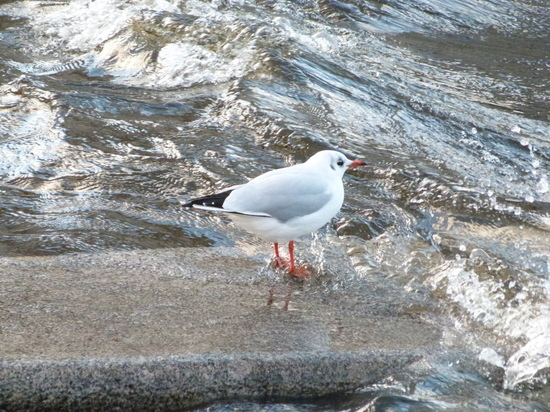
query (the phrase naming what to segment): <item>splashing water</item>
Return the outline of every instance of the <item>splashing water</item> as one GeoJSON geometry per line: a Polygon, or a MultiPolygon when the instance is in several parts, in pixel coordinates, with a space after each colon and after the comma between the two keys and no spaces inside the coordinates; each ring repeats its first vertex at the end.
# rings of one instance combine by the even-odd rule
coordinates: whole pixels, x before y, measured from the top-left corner
{"type": "Polygon", "coordinates": [[[449,311],[455,328],[484,362],[502,369],[505,388],[512,390],[547,379],[550,355],[550,248],[547,243],[550,226],[548,80],[547,7],[539,2],[491,1],[431,2],[221,1],[163,1],[78,0],[51,4],[19,0],[1,5],[0,92],[0,250],[6,255],[33,255],[120,249],[231,245],[258,250],[253,240],[241,240],[239,231],[216,216],[196,216],[180,210],[172,198],[189,197],[241,182],[268,170],[302,160],[319,149],[339,148],[368,160],[371,168],[346,176],[346,205],[331,227],[305,242],[303,258],[320,266],[319,282],[328,289],[350,287],[360,279],[379,285],[385,299],[393,299],[392,288],[406,289],[412,301],[428,294],[449,311]],[[343,253],[351,258],[353,269],[330,266],[343,253]]]}

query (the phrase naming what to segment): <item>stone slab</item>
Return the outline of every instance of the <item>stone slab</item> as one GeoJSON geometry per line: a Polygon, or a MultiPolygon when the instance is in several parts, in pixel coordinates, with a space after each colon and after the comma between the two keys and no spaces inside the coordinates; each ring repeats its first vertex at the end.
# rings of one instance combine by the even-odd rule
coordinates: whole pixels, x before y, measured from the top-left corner
{"type": "Polygon", "coordinates": [[[402,368],[416,358],[410,353],[383,351],[375,351],[366,353],[302,353],[278,355],[266,354],[232,355],[172,356],[148,358],[90,359],[62,361],[1,362],[3,389],[1,396],[2,410],[14,411],[127,410],[152,411],[178,411],[218,400],[299,398],[320,396],[348,391],[378,381],[397,369],[402,368]]]}
{"type": "Polygon", "coordinates": [[[378,289],[382,286],[359,280],[336,284],[321,277],[304,282],[295,281],[269,268],[264,254],[247,255],[235,248],[176,249],[0,259],[0,311],[2,315],[0,339],[0,409],[75,410],[144,407],[140,410],[172,410],[221,399],[274,396],[285,397],[317,396],[360,388],[419,358],[428,351],[438,350],[442,333],[434,322],[428,322],[408,305],[399,304],[378,289]]]}

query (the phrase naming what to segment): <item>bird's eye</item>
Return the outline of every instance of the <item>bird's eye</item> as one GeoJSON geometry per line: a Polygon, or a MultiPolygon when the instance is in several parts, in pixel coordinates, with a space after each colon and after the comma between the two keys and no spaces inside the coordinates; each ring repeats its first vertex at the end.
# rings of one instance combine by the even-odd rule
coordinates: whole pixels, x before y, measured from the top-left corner
{"type": "Polygon", "coordinates": [[[344,161],[340,159],[337,163],[338,166],[343,166],[344,165],[344,161]]]}

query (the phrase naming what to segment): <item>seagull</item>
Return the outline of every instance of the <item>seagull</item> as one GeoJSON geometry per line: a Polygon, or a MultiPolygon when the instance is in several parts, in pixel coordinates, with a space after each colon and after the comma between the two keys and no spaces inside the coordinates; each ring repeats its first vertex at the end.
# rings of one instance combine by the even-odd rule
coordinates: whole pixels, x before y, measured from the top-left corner
{"type": "Polygon", "coordinates": [[[304,163],[270,171],[259,176],[244,184],[230,187],[218,193],[193,199],[181,205],[185,207],[209,211],[226,213],[236,225],[266,241],[274,243],[275,265],[287,269],[289,274],[297,278],[306,278],[310,275],[305,267],[297,267],[294,258],[294,242],[296,238],[316,231],[332,219],[341,208],[344,198],[343,176],[347,169],[367,165],[361,160],[350,160],[340,152],[332,150],[322,150],[311,157],[304,163]],[[279,252],[279,243],[288,243],[289,261],[282,259],[279,252]]]}

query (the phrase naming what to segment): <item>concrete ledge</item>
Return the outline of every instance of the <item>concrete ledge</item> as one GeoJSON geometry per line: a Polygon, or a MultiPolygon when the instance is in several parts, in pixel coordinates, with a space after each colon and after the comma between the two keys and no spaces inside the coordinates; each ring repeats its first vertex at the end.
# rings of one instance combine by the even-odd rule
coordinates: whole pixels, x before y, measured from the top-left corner
{"type": "Polygon", "coordinates": [[[383,378],[427,354],[431,355],[441,350],[442,320],[436,308],[386,281],[376,281],[356,277],[346,255],[330,259],[338,269],[303,282],[297,282],[269,269],[266,256],[255,252],[250,257],[236,248],[206,248],[79,254],[40,258],[0,258],[0,411],[125,410],[178,410],[218,400],[275,397],[313,397],[357,389],[383,378]],[[341,272],[347,280],[336,279],[341,272]],[[284,310],[285,299],[289,302],[288,310],[284,310]]]}
{"type": "Polygon", "coordinates": [[[256,399],[314,397],[353,390],[380,380],[392,372],[405,366],[419,357],[411,354],[383,351],[375,351],[366,353],[318,354],[299,353],[279,355],[260,354],[221,356],[206,355],[198,356],[175,356],[142,358],[52,361],[0,362],[2,386],[0,393],[0,404],[3,411],[133,410],[148,411],[159,410],[166,411],[179,410],[218,400],[252,398],[256,399]]]}

